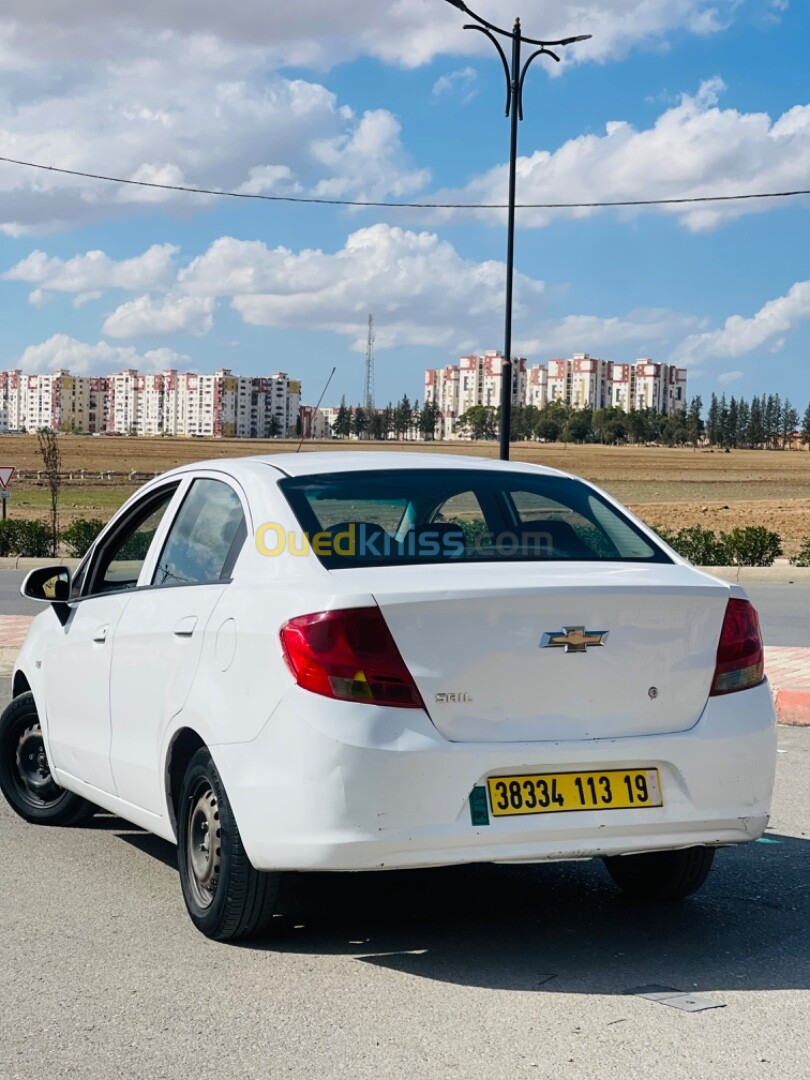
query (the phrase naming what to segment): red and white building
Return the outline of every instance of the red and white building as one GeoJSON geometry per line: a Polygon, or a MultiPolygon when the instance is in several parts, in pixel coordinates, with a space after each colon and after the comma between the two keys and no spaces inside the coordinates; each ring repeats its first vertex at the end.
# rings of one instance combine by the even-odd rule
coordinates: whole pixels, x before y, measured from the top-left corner
{"type": "Polygon", "coordinates": [[[611,404],[627,412],[636,410],[649,409],[668,415],[686,410],[687,370],[642,358],[631,364],[614,364],[612,384],[611,404]]]}
{"type": "Polygon", "coordinates": [[[173,435],[250,438],[295,435],[300,407],[301,384],[283,372],[262,378],[236,376],[224,367],[210,376],[172,370],[146,375],[132,369],[101,377],[77,377],[64,370],[44,375],[26,375],[19,371],[0,372],[0,431],[34,431],[44,428],[61,431],[145,435],[173,435]]]}
{"type": "Polygon", "coordinates": [[[570,359],[554,359],[549,361],[548,372],[548,403],[560,402],[574,409],[590,409],[594,410],[606,407],[611,402],[611,383],[614,364],[610,361],[595,358],[586,353],[577,353],[570,359]]]}
{"type": "Polygon", "coordinates": [[[548,403],[548,368],[541,363],[528,368],[527,377],[526,404],[542,410],[548,403]]]}
{"type": "MultiPolygon", "coordinates": [[[[424,401],[436,403],[439,413],[435,436],[439,439],[461,437],[456,431],[456,420],[474,406],[485,406],[497,408],[500,404],[503,366],[503,353],[496,351],[489,351],[481,355],[472,355],[460,358],[459,364],[437,369],[428,369],[425,374],[424,401]]],[[[511,397],[514,405],[524,404],[527,392],[527,362],[525,358],[514,358],[512,365],[512,380],[511,397]]]]}

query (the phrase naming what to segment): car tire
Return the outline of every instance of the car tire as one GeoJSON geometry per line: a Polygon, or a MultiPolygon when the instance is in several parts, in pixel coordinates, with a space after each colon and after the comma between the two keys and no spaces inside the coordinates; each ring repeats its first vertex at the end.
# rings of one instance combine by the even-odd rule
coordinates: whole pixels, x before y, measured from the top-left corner
{"type": "Polygon", "coordinates": [[[604,863],[611,877],[624,893],[635,899],[650,901],[677,901],[692,895],[703,885],[713,864],[715,849],[706,847],[692,847],[685,849],[604,858],[604,863]]]}
{"type": "Polygon", "coordinates": [[[32,692],[25,692],[12,700],[0,716],[0,790],[11,807],[19,816],[30,823],[60,826],[73,826],[93,815],[97,808],[82,797],[59,786],[52,777],[46,753],[37,709],[32,692]]]}
{"type": "Polygon", "coordinates": [[[256,936],[266,931],[277,911],[281,877],[279,873],[260,872],[253,867],[246,854],[225,788],[208,750],[201,748],[191,759],[184,775],[178,807],[178,861],[183,897],[193,924],[207,937],[221,942],[256,936]]]}

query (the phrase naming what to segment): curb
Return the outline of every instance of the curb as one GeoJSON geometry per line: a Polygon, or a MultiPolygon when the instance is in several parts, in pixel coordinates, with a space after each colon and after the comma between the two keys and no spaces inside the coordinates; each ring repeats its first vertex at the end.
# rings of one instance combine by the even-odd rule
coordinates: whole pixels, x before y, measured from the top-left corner
{"type": "Polygon", "coordinates": [[[0,677],[9,677],[12,675],[15,662],[20,650],[19,646],[0,646],[0,677]]]}
{"type": "Polygon", "coordinates": [[[52,558],[38,558],[18,556],[5,556],[0,558],[0,571],[7,570],[28,570],[42,567],[57,566],[65,566],[73,571],[78,567],[80,559],[57,556],[52,558]]]}
{"type": "Polygon", "coordinates": [[[709,566],[696,568],[707,574],[731,583],[740,584],[783,584],[810,585],[810,568],[804,567],[778,566],[764,567],[709,566]]]}

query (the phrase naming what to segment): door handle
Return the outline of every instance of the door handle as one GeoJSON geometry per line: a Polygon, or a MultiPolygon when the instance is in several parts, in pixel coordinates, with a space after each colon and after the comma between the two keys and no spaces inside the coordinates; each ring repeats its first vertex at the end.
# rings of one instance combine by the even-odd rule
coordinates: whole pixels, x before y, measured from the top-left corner
{"type": "Polygon", "coordinates": [[[197,623],[197,617],[193,616],[189,616],[180,620],[174,629],[173,633],[176,638],[188,638],[192,637],[197,623]]]}
{"type": "Polygon", "coordinates": [[[92,639],[94,643],[101,644],[105,644],[109,630],[109,626],[102,626],[95,631],[92,639]]]}

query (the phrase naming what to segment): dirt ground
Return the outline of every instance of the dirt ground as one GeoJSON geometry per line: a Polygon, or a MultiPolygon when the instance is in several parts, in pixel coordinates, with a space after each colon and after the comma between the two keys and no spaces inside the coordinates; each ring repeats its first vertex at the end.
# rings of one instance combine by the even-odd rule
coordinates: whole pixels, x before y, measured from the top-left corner
{"type": "MultiPolygon", "coordinates": [[[[803,538],[810,537],[810,451],[717,451],[647,447],[616,447],[547,445],[520,443],[512,447],[512,459],[552,466],[587,477],[633,508],[647,522],[675,529],[697,523],[718,530],[759,523],[781,534],[787,554],[794,554],[803,538]]],[[[61,444],[65,480],[61,500],[61,516],[65,524],[76,516],[107,518],[138,485],[128,480],[129,471],[152,474],[195,460],[292,451],[297,443],[278,441],[63,436],[61,444]],[[108,472],[116,474],[111,480],[99,475],[108,472]]],[[[370,449],[387,449],[498,457],[496,444],[306,443],[301,451],[327,450],[339,453],[370,449]]],[[[14,480],[8,509],[11,516],[46,517],[49,496],[43,482],[31,479],[14,480]]],[[[35,436],[0,436],[0,464],[31,472],[41,468],[35,436]]]]}

